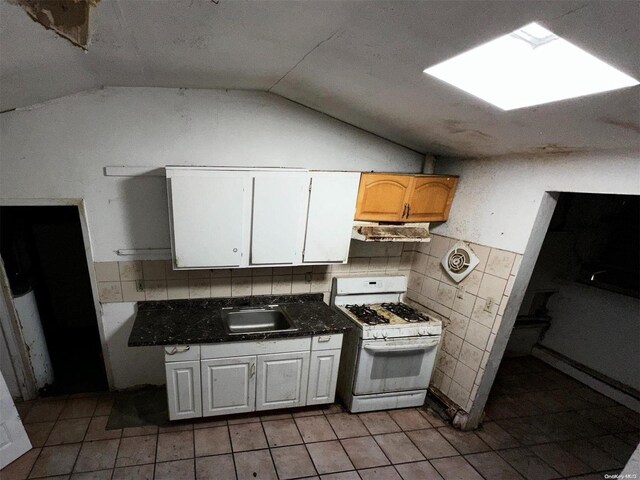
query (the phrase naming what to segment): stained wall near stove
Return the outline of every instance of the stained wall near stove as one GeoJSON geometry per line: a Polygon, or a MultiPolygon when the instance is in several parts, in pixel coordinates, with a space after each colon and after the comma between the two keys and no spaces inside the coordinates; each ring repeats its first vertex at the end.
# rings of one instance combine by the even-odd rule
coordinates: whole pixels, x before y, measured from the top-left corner
{"type": "Polygon", "coordinates": [[[443,269],[440,262],[450,248],[461,239],[437,235],[433,235],[430,243],[407,244],[407,248],[413,250],[407,297],[412,301],[429,310],[443,321],[444,331],[430,385],[434,392],[452,402],[467,412],[471,409],[491,351],[522,258],[520,254],[473,243],[469,245],[481,262],[460,284],[456,284],[443,269]]]}

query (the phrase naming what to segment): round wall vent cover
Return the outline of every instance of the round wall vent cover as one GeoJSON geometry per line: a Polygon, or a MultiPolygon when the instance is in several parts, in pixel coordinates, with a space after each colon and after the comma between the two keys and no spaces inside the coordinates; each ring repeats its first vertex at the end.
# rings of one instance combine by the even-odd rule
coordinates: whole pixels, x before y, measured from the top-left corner
{"type": "Polygon", "coordinates": [[[478,258],[468,245],[463,242],[458,242],[452,247],[442,259],[441,264],[449,276],[457,283],[461,281],[480,263],[478,258]]]}

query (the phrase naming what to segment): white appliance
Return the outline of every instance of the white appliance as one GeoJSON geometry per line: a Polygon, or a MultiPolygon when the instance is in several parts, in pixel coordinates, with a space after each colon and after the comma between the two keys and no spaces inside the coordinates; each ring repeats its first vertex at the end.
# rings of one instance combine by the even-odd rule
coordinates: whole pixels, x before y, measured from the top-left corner
{"type": "Polygon", "coordinates": [[[403,408],[423,405],[430,380],[441,335],[442,326],[440,321],[401,302],[407,289],[407,279],[403,276],[387,276],[383,277],[366,277],[334,278],[331,301],[332,305],[353,322],[356,326],[344,337],[337,391],[350,412],[359,412],[397,408],[403,408]]]}

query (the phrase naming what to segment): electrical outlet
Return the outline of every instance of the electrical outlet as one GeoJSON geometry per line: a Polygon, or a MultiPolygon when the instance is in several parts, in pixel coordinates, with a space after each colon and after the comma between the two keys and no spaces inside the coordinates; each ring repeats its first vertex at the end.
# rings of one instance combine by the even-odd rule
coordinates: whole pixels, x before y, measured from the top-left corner
{"type": "Polygon", "coordinates": [[[484,311],[490,313],[492,313],[492,311],[494,304],[494,300],[491,298],[487,298],[484,307],[484,311]]]}
{"type": "Polygon", "coordinates": [[[144,284],[142,280],[137,280],[136,283],[136,290],[137,292],[141,292],[144,291],[144,284]]]}
{"type": "Polygon", "coordinates": [[[459,299],[463,299],[466,289],[464,285],[459,285],[457,288],[457,298],[459,299]]]}

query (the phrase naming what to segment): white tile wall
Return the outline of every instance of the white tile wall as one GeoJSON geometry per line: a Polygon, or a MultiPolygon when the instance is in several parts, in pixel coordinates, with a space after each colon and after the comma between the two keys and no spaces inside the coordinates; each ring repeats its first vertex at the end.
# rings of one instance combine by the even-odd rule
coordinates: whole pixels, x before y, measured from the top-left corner
{"type": "MultiPolygon", "coordinates": [[[[146,261],[99,262],[94,264],[100,296],[100,301],[104,303],[152,300],[181,299],[275,294],[323,293],[327,299],[331,288],[331,281],[334,276],[345,276],[409,274],[413,258],[413,248],[400,245],[362,244],[352,247],[354,253],[347,264],[264,268],[174,271],[170,260],[146,261]]],[[[423,246],[423,251],[430,251],[423,246]]]]}
{"type": "Polygon", "coordinates": [[[459,285],[452,281],[441,266],[441,259],[451,247],[460,240],[433,234],[431,244],[412,244],[403,252],[403,256],[414,250],[410,276],[408,298],[442,319],[445,326],[445,331],[432,379],[432,385],[443,395],[467,411],[471,408],[498,329],[523,256],[511,252],[471,243],[470,247],[480,260],[479,264],[459,285]]]}

